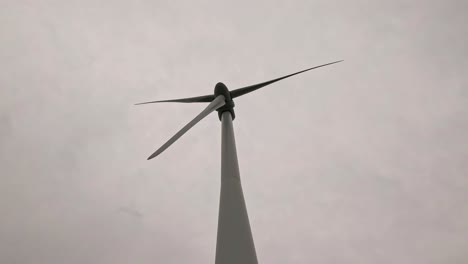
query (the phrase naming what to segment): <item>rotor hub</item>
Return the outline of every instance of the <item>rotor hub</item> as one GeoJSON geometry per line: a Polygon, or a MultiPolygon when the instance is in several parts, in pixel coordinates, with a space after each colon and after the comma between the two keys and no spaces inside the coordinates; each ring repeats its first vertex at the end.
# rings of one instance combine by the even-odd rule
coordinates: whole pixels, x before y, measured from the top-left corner
{"type": "Polygon", "coordinates": [[[223,95],[225,99],[225,105],[224,105],[216,110],[218,113],[219,120],[221,121],[222,113],[228,111],[231,113],[232,119],[233,121],[235,118],[235,113],[233,107],[234,109],[235,104],[233,100],[230,92],[224,83],[218,82],[215,87],[214,92],[215,97],[220,96],[218,95],[223,95]]]}

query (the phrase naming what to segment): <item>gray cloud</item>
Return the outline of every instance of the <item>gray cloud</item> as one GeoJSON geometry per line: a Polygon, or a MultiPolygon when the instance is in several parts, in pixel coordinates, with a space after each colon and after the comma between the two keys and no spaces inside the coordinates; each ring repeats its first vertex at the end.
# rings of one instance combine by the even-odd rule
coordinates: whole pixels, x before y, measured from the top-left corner
{"type": "Polygon", "coordinates": [[[235,101],[237,117],[234,122],[242,180],[260,263],[463,263],[467,262],[468,196],[468,147],[466,139],[468,106],[466,48],[465,1],[132,1],[7,1],[0,7],[0,194],[0,263],[205,263],[214,261],[220,174],[220,124],[215,114],[202,121],[155,161],[147,162],[146,157],[202,109],[201,105],[160,105],[134,107],[133,103],[147,100],[183,97],[211,93],[216,82],[223,81],[231,88],[259,82],[315,65],[343,58],[345,62],[286,80],[235,101]]]}

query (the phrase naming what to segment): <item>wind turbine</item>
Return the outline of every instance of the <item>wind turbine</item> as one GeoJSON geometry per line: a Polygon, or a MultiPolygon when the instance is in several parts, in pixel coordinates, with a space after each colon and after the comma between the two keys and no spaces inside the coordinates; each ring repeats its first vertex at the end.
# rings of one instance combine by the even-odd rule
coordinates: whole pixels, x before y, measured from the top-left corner
{"type": "Polygon", "coordinates": [[[217,83],[214,90],[214,94],[187,98],[167,100],[154,101],[139,103],[136,105],[166,102],[191,103],[209,103],[209,105],[199,114],[152,154],[147,158],[149,160],[159,155],[197,123],[213,111],[217,110],[219,118],[222,123],[221,156],[221,186],[215,264],[256,264],[258,263],[251,230],[241,184],[235,141],[233,126],[232,122],[235,118],[234,107],[235,105],[233,99],[292,76],[314,69],[337,63],[343,61],[341,60],[310,68],[278,78],[268,81],[236,89],[229,91],[227,87],[222,82],[217,83]]]}

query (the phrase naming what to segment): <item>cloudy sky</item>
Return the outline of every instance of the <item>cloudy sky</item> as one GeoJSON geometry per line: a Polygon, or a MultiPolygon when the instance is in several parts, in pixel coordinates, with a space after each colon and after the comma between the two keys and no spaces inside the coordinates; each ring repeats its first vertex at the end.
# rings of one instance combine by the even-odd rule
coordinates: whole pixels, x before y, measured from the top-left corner
{"type": "Polygon", "coordinates": [[[205,107],[199,104],[169,104],[133,106],[135,102],[210,94],[219,80],[232,89],[263,81],[316,65],[341,59],[345,62],[293,77],[236,100],[236,118],[234,122],[242,181],[258,256],[261,263],[468,263],[468,28],[466,24],[467,1],[274,0],[198,1],[142,0],[126,1],[0,0],[0,263],[104,263],[214,263],[220,180],[220,124],[216,112],[202,121],[157,159],[146,161],[147,156],[205,107]]]}

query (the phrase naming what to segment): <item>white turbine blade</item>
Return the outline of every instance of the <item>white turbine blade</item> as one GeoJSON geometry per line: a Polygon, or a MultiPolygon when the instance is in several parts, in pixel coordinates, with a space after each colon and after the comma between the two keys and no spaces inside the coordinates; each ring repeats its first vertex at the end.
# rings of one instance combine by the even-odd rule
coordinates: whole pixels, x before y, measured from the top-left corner
{"type": "Polygon", "coordinates": [[[171,145],[191,128],[201,120],[209,114],[225,104],[225,100],[224,96],[220,95],[214,99],[204,110],[191,121],[186,125],[172,137],[156,151],[150,156],[148,157],[148,161],[149,160],[155,157],[161,153],[171,145]]]}

